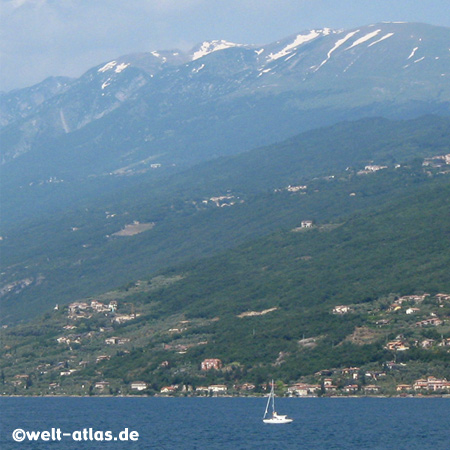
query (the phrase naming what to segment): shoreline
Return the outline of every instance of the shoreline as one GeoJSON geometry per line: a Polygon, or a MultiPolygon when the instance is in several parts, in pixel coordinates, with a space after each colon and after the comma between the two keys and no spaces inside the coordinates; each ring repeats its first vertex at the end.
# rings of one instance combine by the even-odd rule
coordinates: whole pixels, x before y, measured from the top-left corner
{"type": "MultiPolygon", "coordinates": [[[[90,398],[94,399],[103,398],[155,398],[178,399],[185,399],[198,398],[209,399],[232,398],[266,398],[268,395],[245,395],[247,396],[233,395],[207,396],[179,396],[157,395],[149,395],[145,394],[141,395],[91,395],[51,395],[47,394],[39,395],[4,395],[0,394],[0,398],[90,398]]],[[[277,397],[281,399],[356,399],[379,398],[383,399],[406,398],[426,399],[439,398],[446,398],[450,399],[450,394],[422,395],[414,395],[370,395],[329,396],[303,396],[277,397]]]]}

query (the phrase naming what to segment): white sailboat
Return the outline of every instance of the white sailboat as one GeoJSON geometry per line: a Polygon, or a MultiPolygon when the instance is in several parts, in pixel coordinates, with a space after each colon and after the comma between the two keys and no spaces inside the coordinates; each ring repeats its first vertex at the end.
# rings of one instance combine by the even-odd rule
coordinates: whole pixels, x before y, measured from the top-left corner
{"type": "Polygon", "coordinates": [[[286,416],[288,415],[282,415],[278,414],[275,410],[275,402],[274,400],[275,396],[274,387],[274,383],[272,379],[271,387],[271,391],[267,403],[265,412],[263,418],[263,423],[274,424],[283,424],[290,423],[294,420],[286,416]],[[271,405],[272,415],[268,416],[270,405],[271,405]]]}

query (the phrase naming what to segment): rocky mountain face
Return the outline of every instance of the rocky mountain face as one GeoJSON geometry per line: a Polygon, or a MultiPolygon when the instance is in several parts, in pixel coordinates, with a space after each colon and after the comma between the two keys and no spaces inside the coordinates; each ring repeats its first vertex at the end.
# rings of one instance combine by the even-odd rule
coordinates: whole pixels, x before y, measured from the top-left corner
{"type": "Polygon", "coordinates": [[[11,92],[0,94],[0,125],[2,128],[16,121],[27,117],[36,113],[39,107],[49,99],[64,92],[68,87],[72,80],[66,77],[51,77],[36,85],[26,89],[15,90],[11,92]]]}
{"type": "Polygon", "coordinates": [[[264,46],[244,45],[221,41],[204,42],[189,52],[165,51],[128,55],[100,64],[74,80],[62,78],[49,79],[36,86],[4,94],[0,98],[2,162],[11,166],[10,175],[28,183],[38,172],[43,178],[60,177],[72,173],[82,176],[110,173],[131,166],[139,170],[147,167],[149,161],[165,164],[189,165],[202,160],[243,151],[256,146],[280,140],[304,130],[362,116],[411,117],[426,113],[448,113],[450,109],[450,58],[449,53],[450,29],[419,24],[383,23],[348,30],[310,30],[264,46]]]}

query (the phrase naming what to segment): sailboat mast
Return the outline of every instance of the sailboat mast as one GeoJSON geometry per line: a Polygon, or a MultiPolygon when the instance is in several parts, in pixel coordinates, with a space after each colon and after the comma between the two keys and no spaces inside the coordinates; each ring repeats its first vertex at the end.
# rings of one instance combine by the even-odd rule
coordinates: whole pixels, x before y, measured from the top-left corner
{"type": "Polygon", "coordinates": [[[273,381],[272,379],[271,389],[266,406],[265,412],[263,418],[265,418],[268,412],[269,407],[272,400],[272,414],[273,416],[274,408],[274,392],[273,381]]]}
{"type": "Polygon", "coordinates": [[[272,380],[271,396],[272,398],[272,413],[276,412],[275,411],[274,400],[275,396],[274,389],[274,381],[272,380]]]}
{"type": "Polygon", "coordinates": [[[264,413],[263,420],[266,416],[269,408],[270,400],[270,396],[269,396],[266,406],[266,408],[264,413]]]}

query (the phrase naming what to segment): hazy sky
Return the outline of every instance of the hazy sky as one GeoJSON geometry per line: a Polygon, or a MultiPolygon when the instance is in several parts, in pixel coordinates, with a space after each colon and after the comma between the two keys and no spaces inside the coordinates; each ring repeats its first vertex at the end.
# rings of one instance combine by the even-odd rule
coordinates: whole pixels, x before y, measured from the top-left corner
{"type": "Polygon", "coordinates": [[[450,27],[450,0],[97,0],[0,0],[0,92],[35,84],[52,75],[79,76],[93,66],[128,53],[177,48],[188,49],[204,40],[223,39],[238,43],[266,44],[298,32],[314,28],[350,28],[383,21],[422,22],[450,27]]]}

